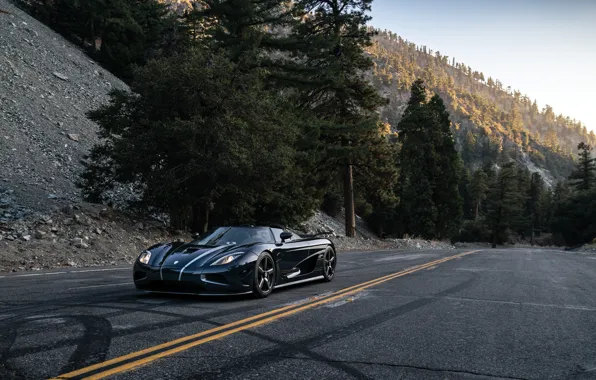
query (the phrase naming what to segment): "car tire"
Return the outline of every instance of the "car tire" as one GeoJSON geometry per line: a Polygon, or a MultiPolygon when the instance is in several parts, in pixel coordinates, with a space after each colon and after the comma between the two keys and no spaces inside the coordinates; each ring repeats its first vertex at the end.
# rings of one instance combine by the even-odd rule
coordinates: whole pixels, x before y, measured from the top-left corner
{"type": "Polygon", "coordinates": [[[329,282],[333,280],[335,274],[335,270],[337,262],[337,254],[333,248],[329,247],[325,252],[323,256],[323,271],[324,281],[329,282]]]}
{"type": "Polygon", "coordinates": [[[253,287],[253,295],[258,298],[265,298],[271,293],[275,285],[276,277],[276,265],[271,255],[267,252],[262,252],[259,256],[255,263],[253,287]]]}

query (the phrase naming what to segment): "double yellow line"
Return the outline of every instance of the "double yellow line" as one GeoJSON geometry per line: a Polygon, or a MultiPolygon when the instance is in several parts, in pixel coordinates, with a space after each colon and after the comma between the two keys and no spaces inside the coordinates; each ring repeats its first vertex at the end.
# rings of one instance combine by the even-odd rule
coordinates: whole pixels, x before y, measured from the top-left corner
{"type": "Polygon", "coordinates": [[[211,341],[245,330],[260,326],[279,319],[337,300],[399,277],[436,266],[436,265],[474,253],[479,251],[469,251],[430,262],[343,289],[325,296],[299,304],[290,305],[211,329],[138,351],[61,375],[50,380],[67,379],[100,379],[150,363],[158,359],[178,353],[211,341]]]}

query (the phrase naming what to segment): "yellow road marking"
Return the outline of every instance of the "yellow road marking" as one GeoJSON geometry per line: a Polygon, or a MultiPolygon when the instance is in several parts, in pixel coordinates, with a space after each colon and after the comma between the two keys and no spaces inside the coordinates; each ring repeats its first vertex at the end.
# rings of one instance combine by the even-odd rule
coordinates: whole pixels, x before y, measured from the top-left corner
{"type": "Polygon", "coordinates": [[[318,300],[309,301],[302,305],[298,304],[290,305],[208,330],[125,355],[58,376],[50,380],[68,379],[114,364],[131,359],[178,344],[249,322],[254,322],[209,336],[198,340],[127,363],[85,378],[86,379],[101,379],[114,374],[130,370],[149,363],[158,359],[178,353],[199,345],[245,330],[262,325],[281,318],[330,302],[391,280],[400,277],[455,259],[477,252],[477,250],[462,253],[420,265],[346,288],[330,294],[318,300]]]}

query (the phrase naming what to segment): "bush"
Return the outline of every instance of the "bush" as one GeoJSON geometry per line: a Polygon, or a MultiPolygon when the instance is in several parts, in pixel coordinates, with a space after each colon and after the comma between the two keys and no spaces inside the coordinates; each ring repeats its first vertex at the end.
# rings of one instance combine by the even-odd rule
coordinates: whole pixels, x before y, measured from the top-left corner
{"type": "Polygon", "coordinates": [[[373,213],[373,209],[372,205],[367,202],[366,201],[361,199],[357,199],[355,202],[355,213],[361,217],[363,218],[367,218],[373,213]]]}
{"type": "Polygon", "coordinates": [[[490,231],[487,229],[482,221],[471,221],[469,220],[464,222],[458,233],[451,238],[452,243],[459,242],[490,242],[491,238],[490,231]]]}
{"type": "Polygon", "coordinates": [[[337,217],[341,212],[343,204],[343,197],[336,193],[328,193],[325,194],[321,208],[325,213],[333,217],[337,217]]]}

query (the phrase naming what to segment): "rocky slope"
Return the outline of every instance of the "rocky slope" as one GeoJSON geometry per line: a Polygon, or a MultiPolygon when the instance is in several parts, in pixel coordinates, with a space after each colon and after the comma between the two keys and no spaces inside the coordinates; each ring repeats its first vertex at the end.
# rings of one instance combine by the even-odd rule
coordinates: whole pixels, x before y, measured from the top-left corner
{"type": "Polygon", "coordinates": [[[81,167],[79,161],[97,141],[97,126],[86,118],[85,113],[108,100],[107,94],[113,88],[127,88],[122,82],[91,60],[78,48],[6,0],[0,0],[0,36],[0,221],[17,219],[33,211],[47,211],[77,200],[80,196],[74,184],[81,167]]]}
{"type": "MultiPolygon", "coordinates": [[[[190,241],[191,237],[188,233],[168,231],[162,223],[99,205],[77,203],[49,213],[32,213],[17,221],[0,222],[0,272],[34,271],[53,268],[98,266],[132,264],[143,250],[156,243],[177,240],[190,241]]],[[[407,239],[377,239],[359,223],[357,238],[345,238],[341,221],[318,212],[299,229],[306,233],[330,232],[326,235],[334,242],[338,251],[366,251],[386,249],[453,249],[450,244],[442,242],[407,239]]]]}
{"type": "Polygon", "coordinates": [[[181,239],[188,241],[191,237],[183,232],[171,234],[158,222],[144,219],[102,206],[83,203],[78,203],[47,214],[34,213],[18,221],[7,223],[0,223],[0,272],[32,270],[66,267],[101,266],[123,264],[131,264],[143,250],[156,243],[181,239]]]}

